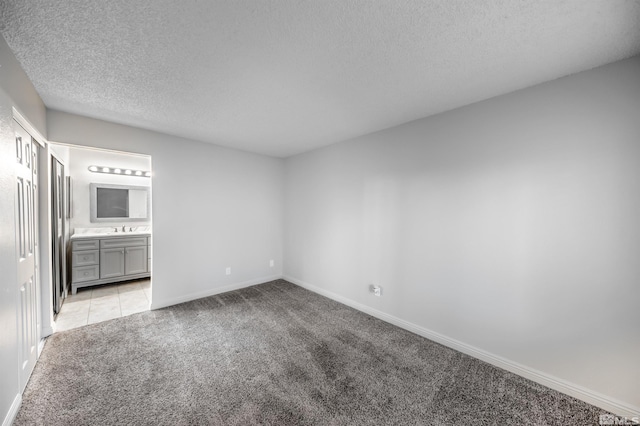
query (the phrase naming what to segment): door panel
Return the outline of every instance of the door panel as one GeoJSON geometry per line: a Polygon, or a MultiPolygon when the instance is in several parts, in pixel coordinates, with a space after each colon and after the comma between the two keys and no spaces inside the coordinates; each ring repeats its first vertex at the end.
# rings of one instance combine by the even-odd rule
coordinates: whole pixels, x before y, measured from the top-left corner
{"type": "Polygon", "coordinates": [[[31,165],[32,171],[33,205],[33,233],[35,261],[35,271],[33,287],[35,288],[34,294],[36,310],[36,327],[37,333],[36,338],[42,335],[41,294],[40,279],[40,259],[39,246],[40,242],[39,229],[39,177],[38,173],[39,163],[39,147],[37,143],[33,143],[31,151],[32,155],[32,161],[31,165]]]}
{"type": "MultiPolygon", "coordinates": [[[[16,224],[17,250],[19,301],[20,311],[18,315],[18,327],[20,340],[20,390],[23,391],[35,365],[37,354],[37,337],[38,312],[35,246],[36,213],[34,209],[33,193],[34,172],[32,166],[32,150],[33,142],[31,136],[14,120],[14,125],[16,149],[16,224]]],[[[34,147],[35,152],[38,147],[34,147]]]]}
{"type": "Polygon", "coordinates": [[[21,323],[29,326],[22,327],[21,333],[23,358],[21,368],[26,371],[29,368],[32,361],[35,363],[36,352],[36,344],[33,343],[37,341],[36,331],[36,327],[30,325],[35,325],[37,321],[36,315],[38,311],[32,307],[37,306],[36,295],[35,281],[30,280],[20,287],[21,309],[21,323]]]}
{"type": "Polygon", "coordinates": [[[128,247],[125,252],[125,274],[127,275],[131,274],[146,273],[147,271],[147,245],[139,247],[128,247]]]}
{"type": "Polygon", "coordinates": [[[19,261],[26,259],[25,240],[25,216],[24,209],[25,211],[24,192],[24,178],[17,176],[17,187],[16,191],[17,197],[16,203],[17,203],[17,214],[16,218],[17,222],[17,241],[19,261]]]}
{"type": "Polygon", "coordinates": [[[110,248],[106,249],[102,249],[100,256],[100,278],[107,278],[123,276],[125,272],[124,255],[125,257],[124,248],[110,248]]]}

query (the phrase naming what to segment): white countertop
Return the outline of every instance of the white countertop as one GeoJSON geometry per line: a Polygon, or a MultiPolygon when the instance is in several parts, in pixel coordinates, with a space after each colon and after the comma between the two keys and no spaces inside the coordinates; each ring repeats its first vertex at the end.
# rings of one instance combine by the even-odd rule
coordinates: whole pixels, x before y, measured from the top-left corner
{"type": "MultiPolygon", "coordinates": [[[[149,226],[142,226],[137,228],[137,229],[122,231],[122,227],[117,227],[88,228],[77,228],[74,233],[70,238],[71,240],[107,237],[119,237],[142,236],[151,236],[151,230],[149,226]]],[[[132,227],[125,226],[125,229],[131,229],[137,227],[132,227]]]]}
{"type": "Polygon", "coordinates": [[[123,232],[119,232],[101,233],[87,233],[75,234],[70,237],[71,240],[82,239],[96,238],[107,237],[119,237],[142,236],[151,236],[150,232],[137,231],[129,232],[123,232]]]}

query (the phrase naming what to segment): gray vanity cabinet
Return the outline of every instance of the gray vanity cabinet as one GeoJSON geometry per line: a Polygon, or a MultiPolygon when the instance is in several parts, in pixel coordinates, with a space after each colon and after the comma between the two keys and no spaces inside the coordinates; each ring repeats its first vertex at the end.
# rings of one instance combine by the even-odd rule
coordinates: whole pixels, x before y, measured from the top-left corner
{"type": "Polygon", "coordinates": [[[146,277],[150,276],[149,260],[150,236],[144,235],[112,236],[104,236],[89,238],[78,238],[72,241],[72,293],[76,293],[78,288],[95,285],[146,277]]]}

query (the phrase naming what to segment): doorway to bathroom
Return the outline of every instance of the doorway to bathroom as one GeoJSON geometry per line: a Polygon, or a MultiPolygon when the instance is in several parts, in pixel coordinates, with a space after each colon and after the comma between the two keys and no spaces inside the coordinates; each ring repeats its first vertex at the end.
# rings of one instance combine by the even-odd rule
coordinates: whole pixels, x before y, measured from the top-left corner
{"type": "Polygon", "coordinates": [[[130,315],[149,310],[152,294],[151,246],[152,232],[151,196],[152,178],[151,156],[125,152],[106,150],[66,144],[49,143],[51,158],[59,163],[64,172],[60,179],[64,183],[59,189],[64,210],[61,226],[62,232],[58,239],[60,250],[65,256],[58,281],[62,283],[58,299],[54,298],[55,332],[62,331],[130,315]]]}

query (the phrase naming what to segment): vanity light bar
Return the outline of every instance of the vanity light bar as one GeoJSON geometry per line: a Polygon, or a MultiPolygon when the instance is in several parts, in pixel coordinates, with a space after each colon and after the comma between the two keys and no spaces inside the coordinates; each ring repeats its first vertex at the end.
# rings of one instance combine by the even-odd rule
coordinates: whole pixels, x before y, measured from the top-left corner
{"type": "Polygon", "coordinates": [[[128,169],[112,167],[100,166],[92,165],[87,168],[91,172],[97,173],[116,174],[133,176],[144,177],[151,177],[151,172],[147,171],[128,169]]]}

